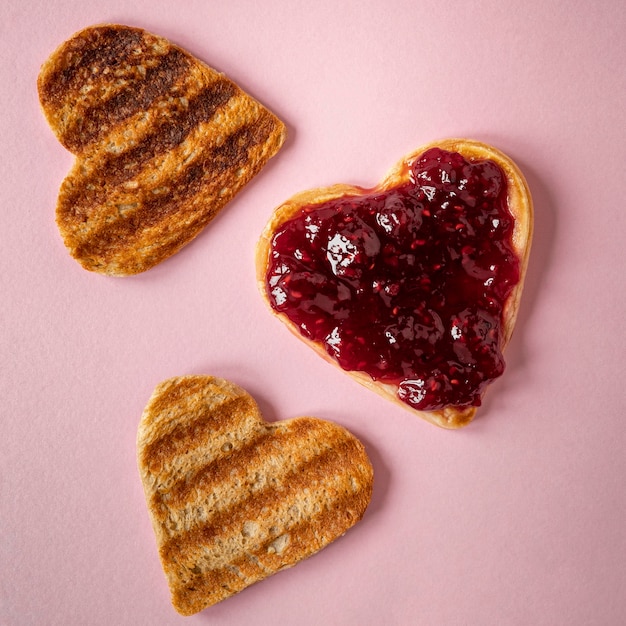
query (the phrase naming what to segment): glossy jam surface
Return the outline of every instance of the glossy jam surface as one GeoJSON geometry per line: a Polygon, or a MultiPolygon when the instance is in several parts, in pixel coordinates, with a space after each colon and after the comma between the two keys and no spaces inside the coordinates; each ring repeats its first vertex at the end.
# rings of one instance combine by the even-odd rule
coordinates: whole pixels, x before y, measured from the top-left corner
{"type": "Polygon", "coordinates": [[[367,372],[373,379],[397,385],[399,398],[418,410],[436,410],[448,405],[461,406],[480,405],[483,387],[504,372],[504,362],[501,351],[502,310],[504,302],[519,279],[519,260],[512,246],[513,219],[507,207],[506,179],[500,167],[491,161],[467,162],[461,155],[432,148],[411,164],[410,182],[392,190],[365,196],[345,197],[301,209],[298,214],[278,228],[273,237],[265,287],[272,307],[289,318],[306,338],[321,343],[344,370],[367,372]]]}

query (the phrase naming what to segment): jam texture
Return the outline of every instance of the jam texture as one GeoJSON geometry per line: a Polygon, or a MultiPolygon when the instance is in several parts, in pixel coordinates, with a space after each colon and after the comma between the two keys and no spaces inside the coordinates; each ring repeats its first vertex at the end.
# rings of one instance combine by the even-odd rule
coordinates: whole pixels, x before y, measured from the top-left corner
{"type": "Polygon", "coordinates": [[[415,409],[429,411],[449,406],[479,406],[484,387],[504,371],[501,343],[503,305],[520,276],[520,262],[512,246],[513,218],[508,209],[506,176],[494,161],[467,161],[462,155],[433,147],[410,164],[409,182],[388,191],[358,196],[347,196],[303,208],[274,232],[266,278],[266,291],[273,310],[287,316],[305,338],[322,344],[329,355],[345,370],[366,372],[375,380],[396,385],[399,398],[415,409]]]}

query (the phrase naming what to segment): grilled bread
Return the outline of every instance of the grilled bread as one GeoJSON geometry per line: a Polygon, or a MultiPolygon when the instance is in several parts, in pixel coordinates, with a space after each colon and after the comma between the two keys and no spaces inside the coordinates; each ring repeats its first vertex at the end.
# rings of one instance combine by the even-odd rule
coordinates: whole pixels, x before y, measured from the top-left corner
{"type": "Polygon", "coordinates": [[[103,25],[83,29],[59,47],[42,66],[38,79],[39,99],[46,118],[61,144],[76,155],[75,163],[61,186],[55,217],[66,247],[85,269],[105,274],[123,276],[145,271],[170,256],[194,238],[282,146],[286,128],[277,117],[224,76],[165,39],[137,28],[118,25],[103,25]]]}
{"type": "Polygon", "coordinates": [[[138,463],[163,568],[169,583],[173,605],[182,615],[191,615],[226,598],[248,586],[319,551],[360,520],[371,498],[373,471],[362,443],[343,428],[327,421],[304,417],[273,423],[264,422],[254,399],[244,390],[224,380],[207,376],[173,378],[158,385],[143,413],[138,432],[138,463]]]}
{"type": "MultiPolygon", "coordinates": [[[[289,199],[274,211],[259,240],[256,252],[256,266],[259,289],[270,310],[300,339],[331,364],[338,366],[337,361],[330,356],[323,345],[304,336],[296,325],[283,313],[277,313],[270,304],[266,279],[271,256],[272,240],[278,228],[300,212],[303,207],[315,206],[339,198],[375,195],[400,186],[409,181],[410,165],[428,150],[435,147],[460,154],[469,161],[491,160],[500,166],[506,177],[508,193],[508,208],[514,219],[512,243],[520,265],[519,281],[506,300],[503,311],[500,345],[502,351],[509,341],[516,321],[530,251],[533,227],[533,209],[531,196],[523,174],[512,160],[494,147],[469,139],[449,139],[428,144],[405,156],[374,189],[369,189],[343,184],[301,192],[289,199]]],[[[359,371],[345,371],[353,378],[363,385],[406,409],[413,411],[421,417],[438,426],[453,429],[466,425],[475,417],[476,406],[445,406],[438,410],[418,411],[399,399],[397,385],[375,380],[366,373],[359,371]]]]}

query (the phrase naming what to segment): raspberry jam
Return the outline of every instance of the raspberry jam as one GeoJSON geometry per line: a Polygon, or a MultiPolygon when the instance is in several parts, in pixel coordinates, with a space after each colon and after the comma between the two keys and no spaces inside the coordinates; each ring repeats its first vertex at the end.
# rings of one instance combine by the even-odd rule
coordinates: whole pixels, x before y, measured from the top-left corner
{"type": "Polygon", "coordinates": [[[503,303],[519,280],[519,260],[511,244],[514,220],[507,207],[506,178],[498,165],[490,161],[468,161],[459,154],[431,148],[410,165],[410,182],[388,191],[361,196],[348,196],[300,209],[297,215],[280,226],[273,236],[265,287],[273,310],[286,315],[305,337],[322,345],[344,370],[366,372],[372,379],[397,385],[399,398],[417,410],[436,410],[446,406],[479,406],[483,387],[502,374],[505,365],[500,348],[503,303]]]}

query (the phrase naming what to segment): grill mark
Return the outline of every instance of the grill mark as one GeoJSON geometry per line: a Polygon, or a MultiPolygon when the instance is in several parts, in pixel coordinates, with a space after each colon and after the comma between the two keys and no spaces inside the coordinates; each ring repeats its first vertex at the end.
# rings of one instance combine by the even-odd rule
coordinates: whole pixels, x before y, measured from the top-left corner
{"type": "Polygon", "coordinates": [[[54,60],[58,62],[62,59],[62,66],[46,75],[41,83],[40,92],[42,101],[54,101],[77,89],[94,76],[100,75],[105,68],[122,67],[132,57],[142,60],[155,54],[148,52],[149,46],[146,33],[138,29],[126,28],[100,27],[89,29],[70,40],[58,51],[54,60]],[[138,46],[141,52],[138,56],[136,52],[138,46]]]}
{"type": "Polygon", "coordinates": [[[142,463],[151,473],[156,474],[162,472],[165,466],[177,456],[206,444],[215,433],[216,427],[221,431],[229,430],[240,424],[243,415],[256,415],[256,405],[250,397],[243,395],[228,399],[217,407],[212,407],[211,412],[203,414],[175,427],[172,431],[145,446],[141,455],[142,463]]]}
{"type": "Polygon", "coordinates": [[[189,70],[189,58],[181,50],[174,48],[159,58],[159,64],[146,70],[143,80],[136,80],[100,105],[88,108],[82,116],[74,120],[65,130],[61,139],[62,143],[74,153],[80,153],[89,145],[107,133],[116,125],[138,113],[147,109],[155,100],[169,91],[181,75],[189,70]]]}
{"type": "Polygon", "coordinates": [[[235,85],[226,79],[219,79],[200,91],[188,104],[187,108],[173,111],[169,116],[159,118],[148,134],[136,145],[122,153],[108,155],[92,174],[81,180],[79,185],[74,185],[70,193],[66,196],[65,202],[73,216],[81,213],[82,206],[90,206],[103,203],[111,193],[111,188],[135,177],[146,165],[148,161],[177,147],[201,124],[209,122],[220,108],[226,105],[237,92],[235,85]]]}
{"type": "MultiPolygon", "coordinates": [[[[266,429],[259,431],[255,438],[232,450],[230,454],[224,454],[197,470],[193,476],[175,484],[167,493],[167,505],[168,509],[181,508],[192,503],[190,499],[200,491],[206,492],[210,488],[216,491],[219,487],[218,483],[229,483],[238,479],[247,483],[249,476],[253,477],[261,469],[265,469],[265,473],[269,475],[269,468],[264,468],[264,461],[275,462],[277,443],[280,447],[281,453],[279,460],[281,466],[289,462],[287,451],[293,447],[295,452],[297,446],[323,429],[323,424],[307,420],[297,422],[291,422],[292,428],[266,429]]],[[[163,494],[156,492],[153,496],[153,505],[157,510],[163,499],[163,494]]],[[[323,444],[327,447],[332,444],[332,440],[326,437],[323,444]]],[[[313,444],[309,444],[308,449],[313,452],[313,444]]],[[[273,472],[279,471],[274,467],[273,472]]]]}
{"type": "Polygon", "coordinates": [[[155,492],[152,499],[153,506],[158,510],[166,495],[168,509],[172,510],[181,508],[192,503],[189,497],[195,495],[196,489],[206,489],[228,479],[236,479],[229,474],[231,469],[236,470],[241,468],[237,466],[238,462],[250,462],[254,456],[259,456],[272,446],[272,435],[267,431],[261,431],[251,440],[246,442],[229,456],[224,455],[216,458],[196,472],[193,477],[177,482],[166,494],[155,492]]]}
{"type": "Polygon", "coordinates": [[[251,148],[265,140],[266,136],[255,124],[248,124],[239,128],[228,136],[222,145],[214,147],[187,168],[170,186],[170,191],[162,196],[150,199],[144,203],[141,219],[142,225],[151,226],[176,210],[176,202],[189,197],[196,196],[207,183],[216,186],[221,186],[223,179],[248,161],[248,154],[251,148]]]}
{"type": "Polygon", "coordinates": [[[173,601],[180,607],[192,613],[214,604],[254,583],[264,579],[280,570],[294,565],[298,562],[313,555],[340,536],[358,521],[364,512],[366,500],[361,496],[357,504],[354,497],[344,496],[336,501],[333,507],[323,510],[311,519],[302,521],[289,529],[290,541],[288,550],[281,555],[267,551],[274,538],[270,538],[254,551],[245,551],[227,565],[203,568],[198,564],[186,567],[179,565],[177,569],[177,585],[172,589],[173,601]],[[351,507],[359,509],[354,517],[341,519],[337,512],[351,507]]]}
{"type": "MultiPolygon", "coordinates": [[[[344,496],[339,493],[341,485],[349,480],[349,475],[345,473],[346,465],[345,458],[361,458],[363,453],[354,439],[345,439],[306,463],[296,466],[286,475],[280,490],[270,485],[228,508],[215,513],[209,522],[193,529],[174,536],[162,544],[161,555],[169,560],[180,563],[193,559],[193,551],[215,548],[221,552],[224,540],[239,534],[246,520],[280,519],[278,509],[287,509],[294,505],[307,489],[324,492],[323,503],[333,508],[337,508],[336,504],[344,496]],[[330,479],[338,475],[339,486],[334,486],[330,479]],[[267,511],[272,511],[274,515],[268,516],[267,511]]],[[[361,489],[355,493],[351,491],[347,496],[350,502],[363,493],[361,489]]],[[[289,526],[284,524],[283,528],[288,532],[289,526]]]]}
{"type": "MultiPolygon", "coordinates": [[[[234,387],[226,387],[213,379],[202,376],[189,376],[178,379],[171,379],[158,387],[145,412],[155,415],[164,412],[169,412],[174,408],[179,409],[187,403],[194,403],[203,396],[213,394],[223,396],[225,400],[231,397],[235,397],[234,387]]],[[[240,392],[236,397],[244,395],[240,392]]],[[[150,423],[156,420],[151,418],[150,423]]]]}
{"type": "MultiPolygon", "coordinates": [[[[246,124],[227,137],[223,144],[207,150],[200,159],[192,164],[175,178],[168,181],[168,192],[144,198],[139,209],[127,218],[102,225],[95,229],[76,246],[73,255],[79,258],[90,258],[97,257],[107,261],[114,257],[117,251],[128,246],[128,241],[135,241],[142,230],[152,227],[174,214],[192,214],[195,208],[184,205],[185,201],[198,195],[209,188],[214,188],[216,194],[211,203],[205,203],[201,219],[197,229],[207,223],[229,198],[219,198],[217,192],[233,180],[233,172],[249,163],[248,153],[252,148],[266,140],[274,129],[275,123],[270,113],[263,111],[259,120],[254,124],[246,124]]],[[[261,168],[261,163],[255,163],[256,168],[261,168]]],[[[246,181],[238,181],[240,185],[246,181]]]]}

